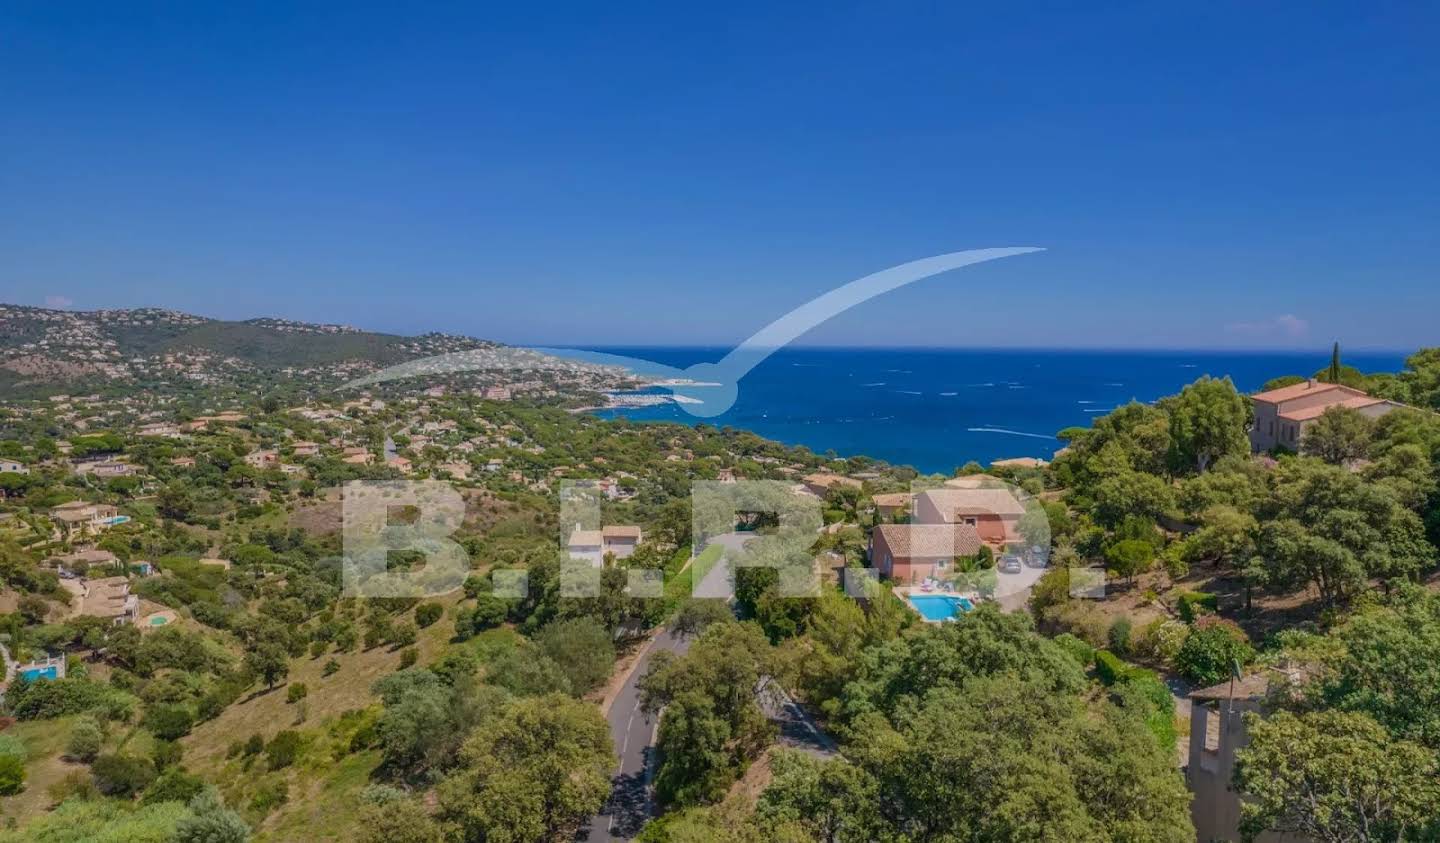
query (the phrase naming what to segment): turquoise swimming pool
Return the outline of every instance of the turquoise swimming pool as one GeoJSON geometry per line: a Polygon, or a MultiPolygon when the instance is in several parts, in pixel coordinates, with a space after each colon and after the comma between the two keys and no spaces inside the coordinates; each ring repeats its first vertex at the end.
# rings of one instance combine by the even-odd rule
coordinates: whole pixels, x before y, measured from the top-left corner
{"type": "Polygon", "coordinates": [[[964,597],[948,595],[912,595],[908,597],[909,602],[922,616],[926,621],[940,621],[951,620],[973,609],[974,605],[970,600],[964,597]]]}
{"type": "Polygon", "coordinates": [[[22,678],[26,681],[33,681],[40,678],[51,680],[57,679],[58,670],[56,666],[52,665],[41,668],[26,668],[21,671],[22,678]]]}

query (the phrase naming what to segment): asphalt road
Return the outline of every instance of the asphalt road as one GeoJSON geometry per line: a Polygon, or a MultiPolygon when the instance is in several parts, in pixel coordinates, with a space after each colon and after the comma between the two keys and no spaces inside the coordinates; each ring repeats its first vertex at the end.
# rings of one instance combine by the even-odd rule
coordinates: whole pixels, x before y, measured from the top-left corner
{"type": "MultiPolygon", "coordinates": [[[[657,635],[616,697],[607,715],[619,763],[613,782],[612,796],[600,813],[581,829],[575,840],[597,843],[632,840],[655,811],[651,783],[656,762],[655,744],[659,715],[652,716],[643,711],[638,686],[654,655],[662,650],[682,654],[688,650],[689,639],[678,637],[667,629],[657,635]]],[[[834,742],[820,730],[802,707],[795,703],[782,688],[767,677],[756,690],[762,709],[779,727],[780,743],[822,757],[835,755],[834,742]]],[[[724,562],[715,565],[692,590],[696,597],[730,597],[729,568],[724,562]]],[[[750,537],[736,533],[714,537],[711,541],[739,551],[750,537]]]]}
{"type": "Polygon", "coordinates": [[[650,786],[655,758],[654,744],[659,715],[651,716],[642,710],[638,685],[655,653],[664,650],[684,654],[690,642],[665,629],[658,635],[616,697],[607,715],[619,761],[610,800],[600,814],[593,817],[575,839],[591,843],[631,840],[654,813],[653,797],[650,786]]]}

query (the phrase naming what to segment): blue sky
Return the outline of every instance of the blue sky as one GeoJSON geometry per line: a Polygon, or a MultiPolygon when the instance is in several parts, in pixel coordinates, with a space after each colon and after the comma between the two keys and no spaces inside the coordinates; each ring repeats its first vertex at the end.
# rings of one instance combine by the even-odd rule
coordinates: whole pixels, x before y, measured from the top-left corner
{"type": "Polygon", "coordinates": [[[272,315],[404,332],[444,330],[540,344],[728,344],[833,285],[914,258],[976,246],[1039,245],[1050,250],[921,282],[838,318],[803,339],[814,344],[1207,347],[1329,346],[1404,348],[1440,343],[1440,157],[1438,7],[1406,4],[1125,4],[817,4],[808,12],[790,4],[192,4],[8,2],[0,21],[0,301],[80,307],[165,306],[226,318],[272,315]]]}

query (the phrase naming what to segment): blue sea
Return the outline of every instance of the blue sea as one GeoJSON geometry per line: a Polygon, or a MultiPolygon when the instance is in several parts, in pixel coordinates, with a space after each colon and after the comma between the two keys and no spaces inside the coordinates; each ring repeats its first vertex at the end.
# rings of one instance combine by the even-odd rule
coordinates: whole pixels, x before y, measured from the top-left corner
{"type": "MultiPolygon", "coordinates": [[[[1241,391],[1252,391],[1271,378],[1288,374],[1309,375],[1329,365],[1329,348],[1312,353],[1276,352],[789,348],[778,351],[740,381],[739,400],[727,413],[710,420],[695,419],[674,404],[598,411],[600,416],[732,426],[789,444],[842,455],[865,455],[928,472],[949,472],[971,460],[986,464],[996,459],[1025,456],[1048,458],[1063,445],[1053,434],[1066,427],[1090,424],[1095,417],[1131,400],[1150,402],[1176,392],[1202,375],[1229,376],[1241,391]]],[[[593,349],[681,367],[722,358],[725,348],[606,347],[593,349]]],[[[1395,353],[1346,353],[1344,362],[1367,372],[1401,370],[1405,354],[1395,353]]]]}

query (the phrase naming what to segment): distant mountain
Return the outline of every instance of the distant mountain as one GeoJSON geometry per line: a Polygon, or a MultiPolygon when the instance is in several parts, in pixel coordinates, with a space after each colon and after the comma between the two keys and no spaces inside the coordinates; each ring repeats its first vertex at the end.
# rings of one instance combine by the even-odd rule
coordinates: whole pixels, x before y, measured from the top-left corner
{"type": "Polygon", "coordinates": [[[330,383],[349,379],[401,362],[452,352],[502,348],[499,344],[474,338],[434,333],[411,337],[370,332],[348,326],[305,323],[273,318],[226,322],[161,308],[73,311],[0,304],[0,388],[18,392],[51,392],[61,388],[132,384],[161,389],[167,385],[199,386],[244,384],[260,377],[268,381],[307,380],[330,383]]]}

